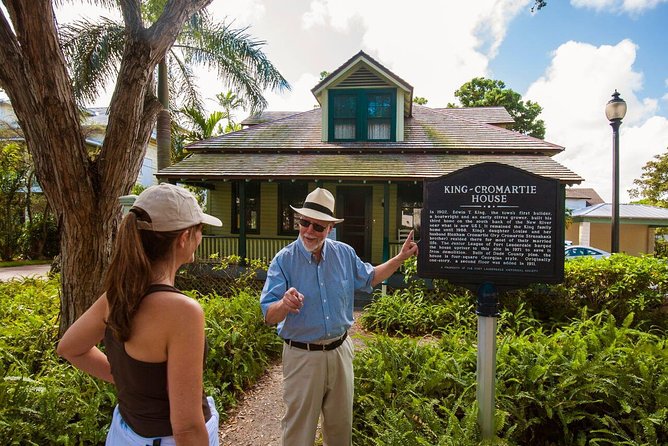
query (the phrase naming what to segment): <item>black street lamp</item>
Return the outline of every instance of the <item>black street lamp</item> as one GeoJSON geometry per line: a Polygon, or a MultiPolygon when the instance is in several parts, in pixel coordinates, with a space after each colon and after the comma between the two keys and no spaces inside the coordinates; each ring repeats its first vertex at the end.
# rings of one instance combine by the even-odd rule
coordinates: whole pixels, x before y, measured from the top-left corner
{"type": "Polygon", "coordinates": [[[625,115],[627,110],[627,104],[620,96],[616,89],[612,96],[613,98],[606,103],[605,113],[613,130],[613,196],[612,205],[613,209],[612,216],[612,224],[611,253],[619,253],[619,128],[625,115]]]}

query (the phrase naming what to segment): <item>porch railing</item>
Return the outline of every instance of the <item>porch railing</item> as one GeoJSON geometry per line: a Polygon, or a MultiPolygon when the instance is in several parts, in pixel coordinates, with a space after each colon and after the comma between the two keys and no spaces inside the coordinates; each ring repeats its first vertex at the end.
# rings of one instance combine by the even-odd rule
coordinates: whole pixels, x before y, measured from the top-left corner
{"type": "MultiPolygon", "coordinates": [[[[239,254],[239,238],[236,236],[219,236],[203,235],[201,243],[196,253],[197,258],[204,261],[210,259],[212,255],[216,254],[220,257],[239,254]]],[[[246,257],[250,259],[263,259],[269,262],[277,252],[285,246],[293,241],[293,238],[246,238],[246,257]]]]}
{"type": "MultiPolygon", "coordinates": [[[[203,235],[201,243],[196,253],[196,257],[203,262],[210,259],[212,255],[217,254],[221,257],[225,257],[231,255],[238,255],[239,251],[238,247],[239,241],[237,236],[221,236],[203,235]]],[[[269,262],[279,250],[293,241],[295,238],[246,238],[246,256],[250,259],[263,259],[269,262]]],[[[389,252],[391,258],[399,253],[403,242],[389,242],[389,252]]]]}
{"type": "Polygon", "coordinates": [[[275,254],[294,240],[293,238],[288,239],[276,238],[264,238],[260,239],[252,238],[247,238],[247,248],[246,250],[248,259],[257,259],[264,260],[267,262],[271,261],[275,254]]]}
{"type": "Polygon", "coordinates": [[[195,257],[200,260],[205,261],[210,259],[212,255],[216,254],[220,257],[225,257],[231,255],[238,255],[238,237],[234,236],[221,236],[203,235],[201,243],[195,254],[195,257]]]}

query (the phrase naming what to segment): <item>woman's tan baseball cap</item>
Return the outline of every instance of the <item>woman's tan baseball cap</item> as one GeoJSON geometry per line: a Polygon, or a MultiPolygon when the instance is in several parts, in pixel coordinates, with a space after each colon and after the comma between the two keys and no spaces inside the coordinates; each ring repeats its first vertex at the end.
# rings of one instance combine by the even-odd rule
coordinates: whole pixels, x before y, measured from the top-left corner
{"type": "Polygon", "coordinates": [[[220,219],[203,212],[194,195],[189,191],[181,187],[167,183],[162,183],[158,185],[151,186],[140,193],[133,205],[133,208],[138,208],[146,212],[150,218],[151,222],[141,221],[137,222],[139,229],[143,229],[161,232],[175,231],[188,228],[200,224],[206,224],[219,227],[223,225],[220,219]]]}
{"type": "Polygon", "coordinates": [[[334,218],[334,213],[335,201],[333,195],[327,190],[323,188],[317,188],[308,194],[302,208],[297,208],[290,206],[294,211],[304,216],[323,221],[339,223],[345,220],[343,219],[334,218]]]}

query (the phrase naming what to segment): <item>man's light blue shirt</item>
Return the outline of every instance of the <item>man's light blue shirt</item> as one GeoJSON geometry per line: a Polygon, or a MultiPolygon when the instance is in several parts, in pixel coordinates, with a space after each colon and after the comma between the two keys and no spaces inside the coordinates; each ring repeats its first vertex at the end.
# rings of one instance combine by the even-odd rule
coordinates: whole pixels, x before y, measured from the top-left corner
{"type": "Polygon", "coordinates": [[[303,306],[298,313],[288,313],[286,319],[278,324],[277,331],[282,338],[302,342],[311,342],[334,338],[342,335],[353,323],[354,292],[359,291],[371,292],[374,268],[371,264],[363,262],[349,245],[325,238],[322,250],[320,262],[316,262],[311,253],[306,250],[300,238],[298,239],[284,248],[275,256],[270,265],[260,299],[261,308],[265,318],[269,306],[282,299],[285,292],[292,287],[304,295],[303,306]]]}

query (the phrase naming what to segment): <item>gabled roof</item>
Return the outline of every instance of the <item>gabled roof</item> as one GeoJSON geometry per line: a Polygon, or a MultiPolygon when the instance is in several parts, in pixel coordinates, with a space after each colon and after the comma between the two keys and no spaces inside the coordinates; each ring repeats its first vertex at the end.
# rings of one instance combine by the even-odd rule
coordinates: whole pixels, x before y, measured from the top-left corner
{"type": "Polygon", "coordinates": [[[554,155],[562,151],[563,147],[545,141],[491,125],[469,119],[462,119],[451,113],[446,113],[415,104],[413,116],[405,119],[404,130],[404,141],[396,142],[323,142],[321,138],[321,109],[316,109],[262,124],[255,125],[245,129],[194,143],[188,146],[188,151],[219,151],[256,152],[260,151],[305,153],[312,152],[367,152],[414,152],[433,151],[441,153],[463,153],[488,154],[501,153],[554,155]]]}
{"type": "Polygon", "coordinates": [[[412,101],[413,87],[401,78],[385,67],[379,62],[364,52],[360,51],[317,84],[311,91],[320,104],[320,96],[323,91],[329,88],[353,88],[357,86],[372,86],[376,87],[391,86],[399,88],[403,90],[407,93],[404,98],[404,112],[405,116],[410,116],[412,111],[412,101]]]}
{"type": "Polygon", "coordinates": [[[591,205],[601,204],[605,202],[604,201],[593,188],[566,188],[566,199],[583,199],[587,201],[591,205]]]}
{"type": "MultiPolygon", "coordinates": [[[[619,209],[620,220],[633,224],[646,224],[652,226],[668,226],[668,209],[653,206],[637,204],[620,204],[619,209]]],[[[572,215],[574,222],[607,222],[611,221],[612,211],[612,204],[608,203],[603,203],[587,207],[573,211],[572,215]]]]}
{"type": "Polygon", "coordinates": [[[570,184],[582,182],[582,178],[552,159],[551,156],[564,150],[560,146],[498,127],[425,107],[416,105],[413,116],[405,119],[404,142],[355,142],[335,143],[321,141],[321,110],[317,109],[293,115],[192,144],[187,147],[192,153],[188,158],[159,172],[157,176],[161,178],[192,181],[234,179],[288,179],[383,180],[414,181],[441,176],[459,169],[488,161],[506,164],[570,184]]]}
{"type": "Polygon", "coordinates": [[[515,121],[505,108],[501,106],[491,106],[489,107],[478,107],[456,108],[434,108],[433,110],[443,113],[452,115],[459,118],[469,119],[488,124],[505,125],[514,124],[515,121]]]}

